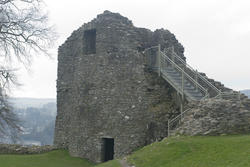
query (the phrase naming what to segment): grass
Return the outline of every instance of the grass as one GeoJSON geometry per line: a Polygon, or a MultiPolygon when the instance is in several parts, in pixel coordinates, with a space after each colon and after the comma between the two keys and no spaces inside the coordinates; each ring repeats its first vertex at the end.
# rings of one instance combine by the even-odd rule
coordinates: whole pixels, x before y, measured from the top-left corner
{"type": "MultiPolygon", "coordinates": [[[[128,155],[128,160],[131,164],[135,164],[136,167],[212,167],[245,167],[250,166],[250,135],[236,135],[238,136],[196,137],[175,137],[163,140],[163,141],[154,143],[136,151],[129,156],[128,155]]],[[[121,167],[118,160],[109,161],[101,164],[95,165],[83,159],[70,157],[67,151],[61,150],[56,150],[45,154],[29,155],[0,155],[0,167],[121,167]]]]}
{"type": "Polygon", "coordinates": [[[121,167],[119,161],[117,160],[113,160],[111,161],[107,161],[109,162],[102,163],[94,167],[121,167]]]}
{"type": "Polygon", "coordinates": [[[80,158],[70,157],[68,152],[64,150],[55,150],[57,151],[52,151],[48,153],[31,155],[0,155],[0,167],[92,167],[95,166],[91,163],[85,160],[80,158]]]}
{"type": "Polygon", "coordinates": [[[129,161],[137,167],[184,167],[182,166],[189,167],[243,167],[250,166],[250,138],[249,134],[244,136],[236,136],[198,137],[183,137],[166,139],[164,140],[145,147],[140,150],[135,152],[129,157],[129,161]]]}

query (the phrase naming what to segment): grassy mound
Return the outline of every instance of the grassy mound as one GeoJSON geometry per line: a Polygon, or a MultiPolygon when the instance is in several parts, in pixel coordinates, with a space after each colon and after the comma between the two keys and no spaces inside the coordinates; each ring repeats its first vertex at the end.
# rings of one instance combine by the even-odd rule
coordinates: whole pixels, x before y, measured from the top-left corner
{"type": "Polygon", "coordinates": [[[250,166],[250,138],[249,134],[244,136],[236,136],[198,137],[178,137],[163,140],[163,141],[152,144],[143,148],[129,156],[129,161],[137,167],[197,167],[243,167],[250,166]]]}

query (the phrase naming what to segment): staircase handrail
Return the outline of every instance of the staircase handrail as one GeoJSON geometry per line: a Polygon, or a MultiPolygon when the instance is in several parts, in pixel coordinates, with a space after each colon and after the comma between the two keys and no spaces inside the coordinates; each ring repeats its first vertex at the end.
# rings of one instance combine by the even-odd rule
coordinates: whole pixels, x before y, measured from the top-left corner
{"type": "Polygon", "coordinates": [[[166,55],[165,54],[165,53],[161,51],[161,53],[164,57],[166,59],[172,64],[181,72],[188,78],[196,85],[203,91],[205,96],[207,95],[207,90],[197,82],[190,76],[180,67],[166,55]]]}
{"type": "Polygon", "coordinates": [[[201,79],[212,88],[219,94],[222,92],[210,82],[203,76],[198,72],[191,67],[187,62],[182,59],[173,51],[172,54],[173,52],[174,57],[178,59],[182,64],[186,66],[195,74],[197,74],[197,76],[201,79]]]}
{"type": "Polygon", "coordinates": [[[232,91],[234,92],[222,92],[217,96],[214,98],[231,98],[231,99],[235,98],[240,101],[241,99],[241,94],[242,93],[238,92],[232,91]]]}
{"type": "Polygon", "coordinates": [[[168,120],[168,137],[170,137],[171,133],[170,134],[171,129],[170,129],[172,124],[177,121],[180,120],[180,122],[183,118],[183,115],[192,109],[190,108],[181,113],[179,115],[174,118],[170,120],[168,120]]]}
{"type": "Polygon", "coordinates": [[[190,108],[186,110],[174,118],[169,121],[169,124],[171,124],[171,123],[176,121],[178,118],[183,116],[187,111],[191,110],[191,108],[190,108]]]}

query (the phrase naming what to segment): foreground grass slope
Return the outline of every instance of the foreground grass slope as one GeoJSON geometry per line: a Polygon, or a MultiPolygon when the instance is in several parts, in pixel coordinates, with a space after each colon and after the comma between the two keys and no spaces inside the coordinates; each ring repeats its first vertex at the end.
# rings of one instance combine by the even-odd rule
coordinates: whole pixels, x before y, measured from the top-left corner
{"type": "Polygon", "coordinates": [[[145,147],[134,153],[129,157],[129,161],[134,164],[138,167],[184,167],[245,167],[250,166],[250,135],[245,135],[243,136],[236,136],[198,137],[177,137],[164,140],[145,147]]]}
{"type": "Polygon", "coordinates": [[[58,150],[47,153],[32,155],[0,155],[0,167],[120,167],[120,164],[118,160],[108,161],[108,162],[97,165],[97,166],[92,163],[91,163],[86,160],[80,158],[70,157],[69,153],[65,150],[58,150]]]}
{"type": "MultiPolygon", "coordinates": [[[[135,164],[136,167],[245,167],[250,166],[250,135],[244,135],[240,136],[233,136],[201,137],[175,137],[151,144],[139,150],[128,156],[128,160],[131,164],[135,164]]],[[[90,163],[83,159],[70,157],[66,151],[62,150],[58,150],[43,154],[33,155],[0,155],[0,167],[120,167],[119,159],[96,165],[90,163]]]]}
{"type": "Polygon", "coordinates": [[[79,158],[71,157],[70,157],[68,152],[64,150],[58,150],[47,153],[32,155],[0,155],[0,167],[93,167],[93,164],[85,160],[79,158]]]}

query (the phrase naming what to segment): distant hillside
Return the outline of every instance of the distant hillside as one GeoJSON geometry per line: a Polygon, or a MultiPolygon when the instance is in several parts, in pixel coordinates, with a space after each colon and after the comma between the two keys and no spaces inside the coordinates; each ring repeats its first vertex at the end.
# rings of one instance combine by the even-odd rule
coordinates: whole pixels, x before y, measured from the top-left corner
{"type": "Polygon", "coordinates": [[[241,92],[248,96],[250,99],[250,89],[246,90],[242,90],[241,92]]]}
{"type": "Polygon", "coordinates": [[[54,129],[56,113],[57,109],[56,108],[56,99],[51,99],[31,98],[11,98],[10,101],[14,108],[14,111],[18,116],[21,122],[21,127],[23,131],[23,132],[19,134],[14,135],[18,137],[12,137],[0,138],[0,142],[7,143],[18,143],[26,145],[49,145],[53,144],[54,129]]]}
{"type": "Polygon", "coordinates": [[[10,98],[10,102],[14,105],[15,108],[25,108],[30,107],[39,108],[44,107],[42,106],[48,103],[56,103],[56,99],[50,98],[10,98]]]}
{"type": "Polygon", "coordinates": [[[56,114],[56,103],[51,102],[46,104],[45,104],[41,107],[39,107],[16,108],[15,111],[18,115],[20,119],[22,122],[22,126],[23,132],[20,136],[21,142],[22,143],[26,145],[32,144],[39,145],[50,145],[53,143],[54,129],[55,120],[56,114]]]}

